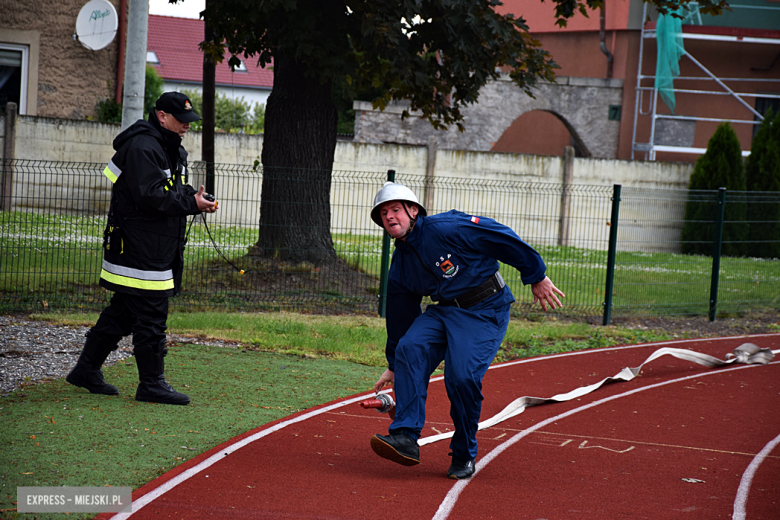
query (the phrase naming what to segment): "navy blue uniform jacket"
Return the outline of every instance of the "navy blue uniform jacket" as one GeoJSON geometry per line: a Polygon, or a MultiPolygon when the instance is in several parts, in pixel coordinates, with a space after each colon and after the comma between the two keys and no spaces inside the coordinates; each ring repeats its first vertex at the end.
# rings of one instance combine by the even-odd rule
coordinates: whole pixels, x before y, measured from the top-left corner
{"type": "MultiPolygon", "coordinates": [[[[398,343],[422,311],[420,306],[423,296],[429,296],[435,301],[455,299],[483,283],[498,270],[500,261],[517,269],[524,284],[536,283],[544,279],[546,267],[540,255],[510,228],[490,218],[471,216],[455,210],[444,213],[418,218],[414,228],[405,241],[397,240],[389,273],[386,321],[388,338],[386,346],[386,356],[390,370],[394,372],[395,350],[398,343]]],[[[500,306],[513,302],[514,298],[508,286],[490,299],[490,303],[500,306]]]]}

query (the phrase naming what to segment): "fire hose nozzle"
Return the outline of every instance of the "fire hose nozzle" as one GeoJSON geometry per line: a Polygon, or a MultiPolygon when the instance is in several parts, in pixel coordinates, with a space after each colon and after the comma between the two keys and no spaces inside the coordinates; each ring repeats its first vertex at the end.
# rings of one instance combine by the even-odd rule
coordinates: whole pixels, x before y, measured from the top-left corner
{"type": "Polygon", "coordinates": [[[360,406],[365,409],[374,408],[380,413],[388,413],[395,408],[395,403],[391,396],[387,394],[379,394],[373,399],[366,400],[360,403],[360,406]]]}

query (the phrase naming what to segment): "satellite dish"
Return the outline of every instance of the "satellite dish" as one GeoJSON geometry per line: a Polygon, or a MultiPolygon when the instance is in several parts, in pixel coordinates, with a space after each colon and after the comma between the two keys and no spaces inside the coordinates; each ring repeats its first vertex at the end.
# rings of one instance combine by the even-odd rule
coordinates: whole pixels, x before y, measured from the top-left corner
{"type": "Polygon", "coordinates": [[[102,49],[109,45],[113,40],[118,27],[118,18],[116,10],[112,4],[106,0],[91,0],[84,5],[77,16],[76,25],[76,34],[73,36],[86,48],[94,51],[102,49]]]}

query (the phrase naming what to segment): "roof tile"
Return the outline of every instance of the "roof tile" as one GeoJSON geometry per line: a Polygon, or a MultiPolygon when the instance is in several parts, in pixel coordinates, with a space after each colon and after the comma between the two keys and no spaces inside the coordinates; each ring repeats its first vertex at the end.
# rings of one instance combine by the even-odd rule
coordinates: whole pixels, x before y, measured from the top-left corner
{"type": "MultiPolygon", "coordinates": [[[[204,20],[154,15],[149,15],[147,49],[156,53],[160,63],[154,65],[158,73],[164,80],[202,83],[203,56],[198,46],[204,37],[204,20]]],[[[222,86],[237,86],[261,88],[273,88],[273,72],[267,68],[256,67],[256,62],[242,60],[247,69],[246,73],[240,70],[232,73],[226,59],[216,65],[216,84],[222,86]]]]}

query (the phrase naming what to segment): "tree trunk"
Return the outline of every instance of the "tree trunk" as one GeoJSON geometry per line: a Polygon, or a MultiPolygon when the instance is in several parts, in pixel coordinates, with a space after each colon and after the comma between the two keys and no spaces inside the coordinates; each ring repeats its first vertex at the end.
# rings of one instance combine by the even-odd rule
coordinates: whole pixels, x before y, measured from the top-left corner
{"type": "Polygon", "coordinates": [[[307,66],[278,53],[274,59],[274,85],[266,107],[265,130],[262,154],[263,176],[259,232],[257,253],[265,257],[271,257],[292,263],[309,262],[320,265],[337,260],[330,232],[330,190],[337,131],[337,113],[331,98],[331,82],[321,83],[318,77],[306,77],[307,66]]]}

